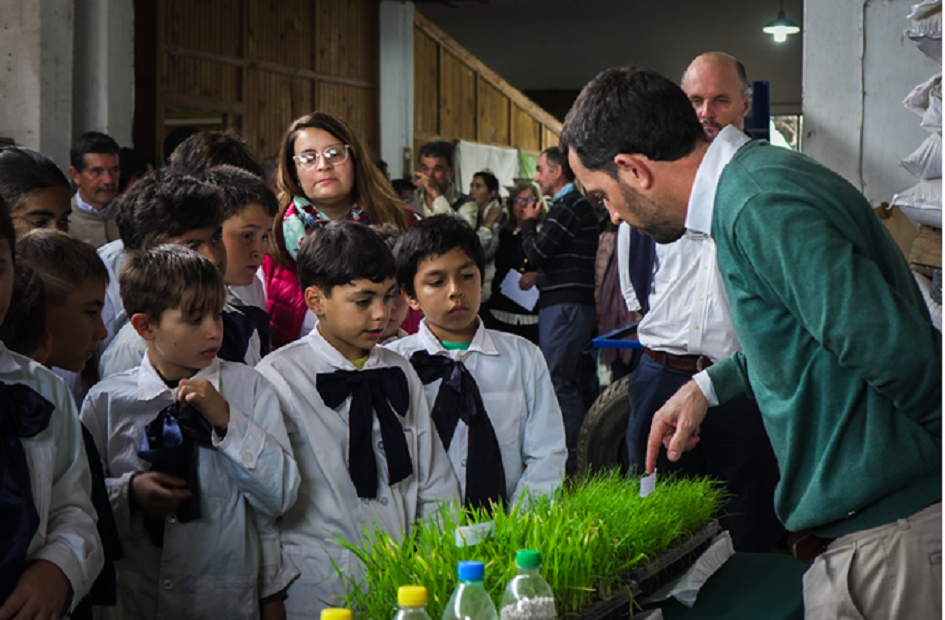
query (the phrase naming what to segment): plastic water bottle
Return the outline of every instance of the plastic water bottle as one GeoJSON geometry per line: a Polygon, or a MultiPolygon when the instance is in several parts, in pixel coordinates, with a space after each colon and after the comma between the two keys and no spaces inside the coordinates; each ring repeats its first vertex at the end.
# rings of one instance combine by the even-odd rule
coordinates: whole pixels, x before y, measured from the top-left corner
{"type": "Polygon", "coordinates": [[[426,588],[422,586],[410,585],[405,586],[400,586],[398,590],[398,605],[400,609],[393,620],[431,620],[426,608],[428,596],[426,588]]]}
{"type": "Polygon", "coordinates": [[[320,616],[320,620],[352,620],[352,613],[349,609],[343,608],[326,608],[321,611],[320,616]]]}
{"type": "Polygon", "coordinates": [[[494,605],[488,593],[483,586],[484,566],[482,562],[474,561],[463,561],[458,564],[458,576],[461,583],[453,593],[442,615],[442,620],[498,620],[498,616],[494,605]]]}
{"type": "Polygon", "coordinates": [[[542,559],[540,551],[528,550],[519,550],[516,555],[516,564],[519,572],[508,584],[504,592],[500,609],[502,620],[556,620],[553,592],[547,582],[541,577],[540,570],[542,559]]]}

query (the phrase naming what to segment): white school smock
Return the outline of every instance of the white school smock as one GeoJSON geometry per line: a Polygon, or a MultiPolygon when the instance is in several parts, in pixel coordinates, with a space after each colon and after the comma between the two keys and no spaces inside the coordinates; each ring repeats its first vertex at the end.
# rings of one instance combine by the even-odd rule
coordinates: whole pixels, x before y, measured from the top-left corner
{"type": "Polygon", "coordinates": [[[96,527],[97,515],[91,503],[91,477],[75,404],[64,382],[48,369],[23,356],[11,352],[0,342],[0,381],[6,384],[26,384],[55,406],[46,429],[32,437],[19,438],[26,453],[33,499],[39,518],[39,524],[27,550],[27,561],[47,560],[59,567],[70,583],[73,591],[72,607],[84,598],[104,565],[104,555],[96,527]]]}
{"type": "Polygon", "coordinates": [[[302,573],[285,602],[289,620],[316,618],[322,608],[342,605],[347,584],[336,575],[332,561],[356,584],[363,576],[363,568],[355,556],[337,543],[339,537],[360,546],[365,528],[377,527],[398,541],[411,532],[414,524],[435,511],[439,502],[459,502],[458,486],[448,459],[431,420],[422,384],[407,360],[390,350],[375,347],[363,366],[364,370],[398,366],[405,372],[409,388],[410,404],[406,417],[397,416],[403,427],[414,474],[392,486],[388,486],[388,469],[378,420],[374,418],[372,436],[378,473],[377,497],[372,500],[359,498],[348,469],[348,418],[351,396],[334,410],[325,405],[316,388],[316,375],[341,370],[355,371],[356,367],[322,337],[317,328],[308,335],[277,350],[265,358],[256,369],[272,383],[287,419],[287,429],[304,482],[300,488],[298,500],[282,519],[282,545],[302,573]]]}
{"type": "MultiPolygon", "coordinates": [[[[423,320],[416,334],[384,345],[408,358],[414,352],[422,349],[433,355],[439,354],[464,363],[476,381],[487,413],[499,443],[506,480],[506,492],[510,507],[515,505],[526,489],[533,495],[553,493],[563,480],[567,455],[563,420],[545,359],[539,348],[527,340],[512,334],[486,329],[481,322],[467,351],[447,351],[423,320]]],[[[464,497],[466,481],[466,462],[468,446],[468,426],[460,419],[453,435],[448,454],[464,497]]],[[[425,386],[428,403],[432,409],[442,381],[436,380],[425,386]]]]}
{"type": "MultiPolygon", "coordinates": [[[[129,320],[120,329],[101,357],[100,364],[100,377],[105,378],[132,369],[139,365],[147,348],[147,342],[139,336],[129,320]]],[[[258,331],[254,330],[250,338],[244,358],[245,366],[254,367],[262,357],[258,331]]],[[[240,312],[228,302],[224,308],[225,312],[240,312]]]]}
{"type": "Polygon", "coordinates": [[[230,421],[224,438],[213,432],[211,446],[198,446],[202,518],[181,524],[173,513],[165,517],[163,549],[153,545],[145,528],[143,510],[131,510],[129,490],[132,474],[150,471],[150,464],[137,456],[146,425],[175,400],[176,392],[166,385],[145,355],[136,368],[107,378],[92,388],[82,408],[81,419],[92,435],[103,460],[109,497],[124,550],[124,559],[117,562],[119,603],[126,619],[258,619],[259,599],[285,589],[298,573],[280,548],[276,519],[295,502],[300,480],[277,400],[267,381],[252,369],[240,364],[217,360],[191,378],[208,380],[230,404],[230,421]]]}

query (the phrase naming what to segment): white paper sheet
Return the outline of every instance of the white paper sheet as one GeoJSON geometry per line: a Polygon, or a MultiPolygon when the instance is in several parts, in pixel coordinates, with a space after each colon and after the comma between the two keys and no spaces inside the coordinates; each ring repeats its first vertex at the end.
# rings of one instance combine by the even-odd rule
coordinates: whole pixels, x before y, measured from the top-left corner
{"type": "Polygon", "coordinates": [[[537,286],[533,286],[527,290],[523,290],[519,288],[519,282],[523,274],[514,269],[510,269],[500,286],[501,292],[510,299],[527,310],[532,311],[535,307],[539,298],[539,292],[537,286]]]}

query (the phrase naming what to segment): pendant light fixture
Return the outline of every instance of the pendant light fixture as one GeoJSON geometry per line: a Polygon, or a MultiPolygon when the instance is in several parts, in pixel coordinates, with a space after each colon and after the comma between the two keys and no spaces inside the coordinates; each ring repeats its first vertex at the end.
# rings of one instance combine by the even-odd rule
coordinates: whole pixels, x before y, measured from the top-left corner
{"type": "Polygon", "coordinates": [[[763,27],[764,33],[773,35],[774,41],[780,43],[786,41],[788,35],[800,33],[800,28],[797,24],[786,17],[783,8],[783,0],[781,0],[778,16],[773,20],[763,27]]]}

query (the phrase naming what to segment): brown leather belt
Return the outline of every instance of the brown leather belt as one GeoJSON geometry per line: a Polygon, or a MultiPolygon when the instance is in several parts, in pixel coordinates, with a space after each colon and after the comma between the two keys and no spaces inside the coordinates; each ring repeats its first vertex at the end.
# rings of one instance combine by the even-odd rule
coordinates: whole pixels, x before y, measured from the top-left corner
{"type": "Polygon", "coordinates": [[[642,352],[662,365],[663,363],[670,368],[687,372],[695,373],[705,369],[712,365],[711,360],[705,356],[701,355],[694,355],[680,356],[653,350],[645,347],[642,352]]]}
{"type": "Polygon", "coordinates": [[[787,547],[791,554],[799,561],[804,564],[808,564],[825,551],[828,545],[836,539],[834,538],[821,538],[816,535],[809,529],[796,532],[789,532],[787,538],[787,547]]]}

